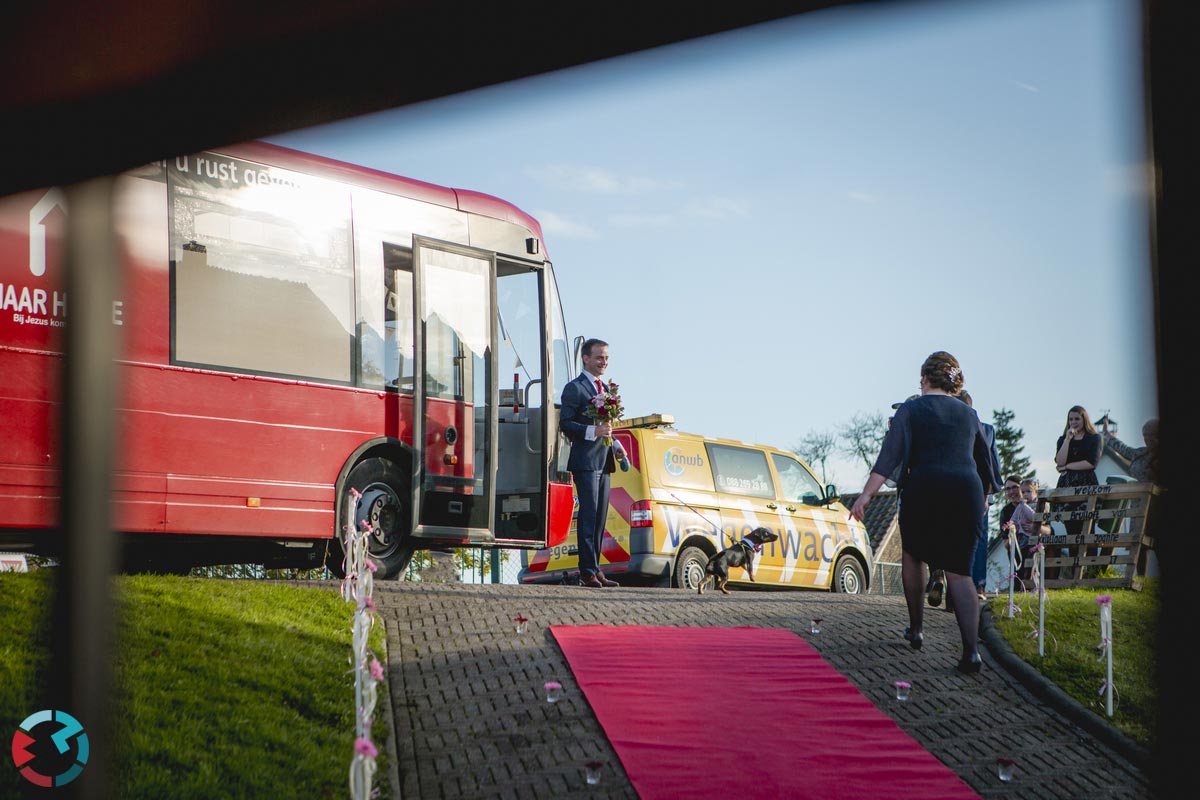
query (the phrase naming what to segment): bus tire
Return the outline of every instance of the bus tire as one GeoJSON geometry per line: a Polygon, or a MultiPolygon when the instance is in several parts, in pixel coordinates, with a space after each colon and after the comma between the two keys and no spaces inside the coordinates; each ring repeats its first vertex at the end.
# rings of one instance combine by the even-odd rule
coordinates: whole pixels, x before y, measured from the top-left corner
{"type": "MultiPolygon", "coordinates": [[[[367,553],[377,567],[375,580],[398,580],[411,561],[415,548],[411,533],[410,483],[407,473],[386,458],[368,458],[356,465],[347,476],[343,489],[342,508],[354,508],[354,523],[360,530],[364,521],[369,522],[372,527],[367,553]],[[362,496],[356,501],[354,490],[362,496]]],[[[336,574],[342,571],[343,552],[340,546],[335,549],[338,569],[330,568],[336,574]]]]}
{"type": "Polygon", "coordinates": [[[686,589],[694,592],[698,590],[702,582],[706,582],[712,579],[704,573],[710,557],[700,547],[690,546],[683,549],[677,557],[674,570],[674,585],[678,588],[686,589]]]}
{"type": "Polygon", "coordinates": [[[831,584],[831,591],[836,593],[857,594],[862,594],[866,592],[866,585],[865,574],[861,564],[856,557],[850,554],[842,554],[835,563],[831,584]]]}

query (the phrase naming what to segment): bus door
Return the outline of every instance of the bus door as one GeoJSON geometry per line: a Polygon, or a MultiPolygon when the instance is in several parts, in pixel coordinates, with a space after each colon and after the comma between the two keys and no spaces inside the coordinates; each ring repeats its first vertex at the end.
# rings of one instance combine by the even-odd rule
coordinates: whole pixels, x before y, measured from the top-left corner
{"type": "Polygon", "coordinates": [[[548,533],[548,487],[550,463],[557,430],[554,400],[549,379],[550,305],[551,282],[545,265],[500,257],[497,263],[497,287],[499,373],[497,501],[495,536],[498,541],[517,547],[546,546],[548,533]]]}
{"type": "Polygon", "coordinates": [[[413,536],[485,544],[494,542],[497,459],[497,363],[496,254],[473,248],[414,236],[414,399],[413,444],[416,453],[413,486],[413,536]]]}

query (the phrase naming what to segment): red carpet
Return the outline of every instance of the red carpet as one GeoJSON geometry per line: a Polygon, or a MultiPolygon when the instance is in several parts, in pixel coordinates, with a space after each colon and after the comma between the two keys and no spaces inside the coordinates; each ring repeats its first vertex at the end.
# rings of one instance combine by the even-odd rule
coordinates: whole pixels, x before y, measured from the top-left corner
{"type": "Polygon", "coordinates": [[[880,711],[800,637],[784,629],[743,628],[555,625],[551,627],[577,680],[642,800],[691,796],[733,798],[831,798],[874,800],[885,798],[978,798],[971,788],[880,711]]]}

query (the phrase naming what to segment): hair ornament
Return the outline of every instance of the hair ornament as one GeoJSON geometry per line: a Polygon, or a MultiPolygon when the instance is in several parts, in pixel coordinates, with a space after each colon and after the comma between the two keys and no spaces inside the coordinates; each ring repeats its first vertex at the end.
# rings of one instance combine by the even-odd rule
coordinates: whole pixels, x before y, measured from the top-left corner
{"type": "Polygon", "coordinates": [[[952,384],[961,373],[960,367],[955,366],[951,366],[947,368],[946,374],[948,379],[952,384]]]}

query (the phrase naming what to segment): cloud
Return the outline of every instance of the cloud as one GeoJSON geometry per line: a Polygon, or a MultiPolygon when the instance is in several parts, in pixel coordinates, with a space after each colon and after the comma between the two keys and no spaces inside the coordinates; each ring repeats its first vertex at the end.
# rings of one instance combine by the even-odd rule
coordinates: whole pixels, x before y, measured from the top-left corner
{"type": "Polygon", "coordinates": [[[1026,91],[1033,93],[1040,93],[1040,88],[1036,86],[1019,81],[1014,80],[1013,83],[1020,88],[1026,91]]]}
{"type": "Polygon", "coordinates": [[[694,199],[677,210],[657,213],[626,213],[610,215],[609,222],[612,226],[618,228],[662,229],[676,225],[690,219],[713,220],[724,220],[733,217],[746,218],[750,213],[749,205],[743,201],[712,195],[706,197],[694,199]]]}
{"type": "Polygon", "coordinates": [[[561,215],[550,211],[543,210],[534,212],[534,217],[540,221],[545,236],[551,238],[598,239],[598,234],[594,229],[585,224],[572,221],[561,215]]]}
{"type": "Polygon", "coordinates": [[[636,175],[622,175],[599,167],[559,163],[526,168],[525,173],[534,180],[562,188],[592,193],[631,195],[663,190],[680,188],[682,184],[676,181],[664,180],[636,175]]]}
{"type": "Polygon", "coordinates": [[[685,206],[684,213],[690,216],[712,219],[726,219],[730,217],[749,217],[749,205],[742,201],[718,196],[709,196],[692,201],[685,206]]]}
{"type": "Polygon", "coordinates": [[[876,195],[864,192],[854,190],[846,192],[846,195],[851,199],[862,203],[875,204],[879,202],[880,198],[876,195]]]}
{"type": "Polygon", "coordinates": [[[677,219],[677,215],[668,213],[660,214],[622,214],[610,216],[609,221],[612,226],[618,228],[647,228],[656,229],[669,227],[674,224],[677,219]]]}

